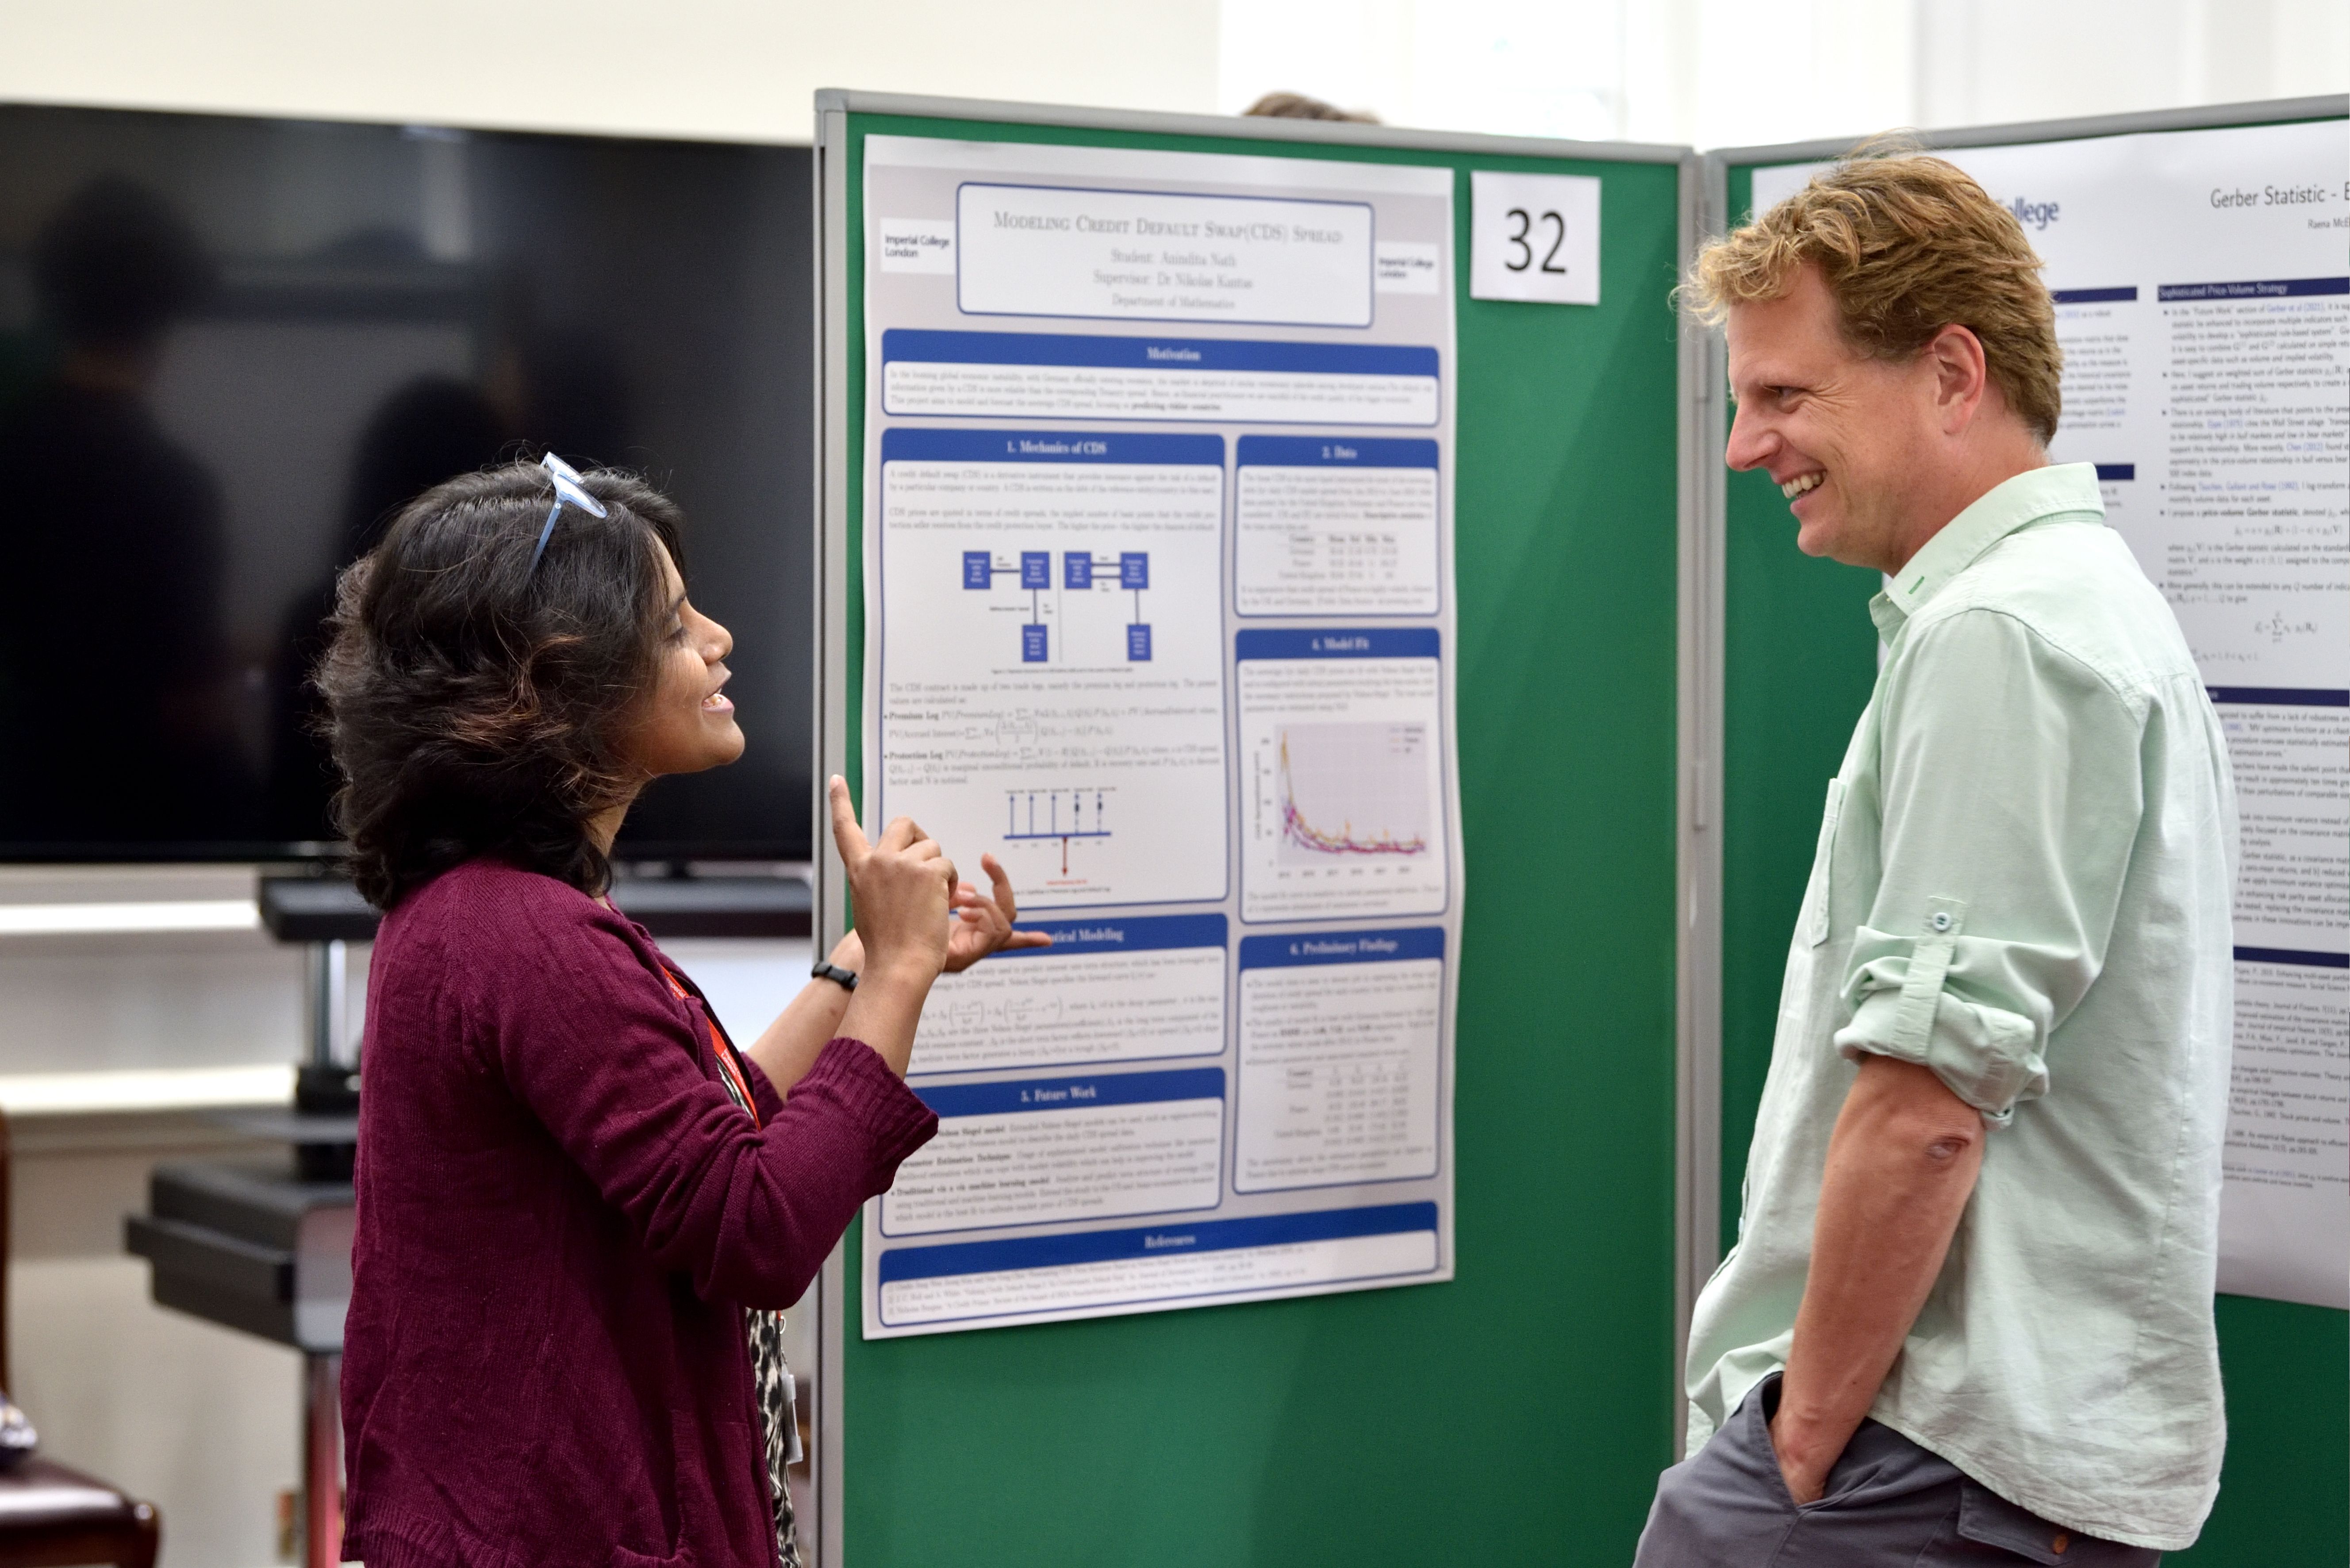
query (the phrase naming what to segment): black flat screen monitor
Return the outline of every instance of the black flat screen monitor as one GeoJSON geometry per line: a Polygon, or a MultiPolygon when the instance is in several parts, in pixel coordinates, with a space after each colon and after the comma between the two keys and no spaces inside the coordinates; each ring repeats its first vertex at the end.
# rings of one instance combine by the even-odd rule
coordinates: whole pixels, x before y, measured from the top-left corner
{"type": "Polygon", "coordinates": [[[331,858],[330,776],[306,684],[336,573],[369,545],[400,505],[449,475],[539,452],[641,472],[685,508],[688,576],[696,603],[735,632],[732,694],[750,743],[733,767],[656,784],[631,814],[619,853],[628,859],[806,859],[810,822],[811,211],[807,150],[0,105],[0,860],[58,862],[331,858]]]}

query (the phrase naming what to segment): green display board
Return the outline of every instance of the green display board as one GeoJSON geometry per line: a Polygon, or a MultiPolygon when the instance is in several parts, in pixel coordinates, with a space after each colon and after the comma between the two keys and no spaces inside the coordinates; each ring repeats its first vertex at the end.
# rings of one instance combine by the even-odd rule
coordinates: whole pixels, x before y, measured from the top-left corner
{"type": "MultiPolygon", "coordinates": [[[[1741,1182],[1770,1054],[1788,942],[1811,867],[1825,792],[1874,683],[1877,638],[1866,608],[1879,582],[1875,574],[1799,554],[1786,503],[1764,473],[1726,474],[1721,1000],[1721,1247],[1735,1240],[1741,1182]]],[[[2221,1295],[2217,1314],[2230,1435],[2218,1503],[2199,1544],[2165,1561],[2192,1568],[2339,1568],[2350,1560],[2350,1322],[2337,1310],[2221,1295]]],[[[1753,169],[1827,155],[1819,148],[1788,148],[1773,156],[1742,156],[1727,167],[1726,213],[1738,223],[1751,212],[1753,169]]],[[[2241,122],[2172,115],[2077,128],[2081,135],[2241,122]]],[[[2040,135],[1983,132],[1974,141],[2048,140],[2064,132],[2042,127],[2040,135]]]]}
{"type": "MultiPolygon", "coordinates": [[[[870,1343],[858,1339],[853,1260],[831,1324],[839,1386],[827,1396],[836,1506],[823,1560],[869,1568],[962,1566],[1627,1563],[1679,1421],[1674,1336],[1679,329],[1672,306],[1690,168],[1668,151],[1566,160],[1511,144],[1337,129],[1332,143],[1214,133],[1207,119],[1119,129],[999,112],[863,112],[853,97],[824,122],[822,147],[846,313],[831,320],[827,503],[844,670],[862,658],[858,452],[862,451],[862,151],[868,134],[893,134],[1439,165],[1458,171],[1457,682],[1467,898],[1457,1030],[1457,1279],[1442,1284],[870,1343]],[[1604,301],[1596,307],[1489,303],[1468,297],[1469,171],[1487,168],[1590,175],[1602,181],[1604,301]]],[[[827,745],[853,769],[857,685],[828,685],[827,745]]]]}

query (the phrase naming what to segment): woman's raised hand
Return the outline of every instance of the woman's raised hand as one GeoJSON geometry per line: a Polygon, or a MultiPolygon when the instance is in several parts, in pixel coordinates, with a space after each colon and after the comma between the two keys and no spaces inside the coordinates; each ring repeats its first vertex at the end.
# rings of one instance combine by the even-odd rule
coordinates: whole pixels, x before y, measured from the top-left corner
{"type": "Polygon", "coordinates": [[[1052,938],[1044,932],[1014,930],[1017,909],[1008,874],[992,854],[983,854],[981,864],[990,879],[993,893],[992,899],[970,883],[958,885],[951,899],[960,918],[953,923],[943,967],[947,972],[961,972],[981,959],[999,950],[1051,946],[1052,938]]]}
{"type": "Polygon", "coordinates": [[[947,961],[949,951],[949,912],[957,885],[956,870],[940,846],[906,816],[891,820],[877,841],[868,842],[857,821],[845,781],[836,774],[828,784],[834,833],[854,900],[856,926],[863,940],[867,972],[920,981],[925,989],[947,961]]]}

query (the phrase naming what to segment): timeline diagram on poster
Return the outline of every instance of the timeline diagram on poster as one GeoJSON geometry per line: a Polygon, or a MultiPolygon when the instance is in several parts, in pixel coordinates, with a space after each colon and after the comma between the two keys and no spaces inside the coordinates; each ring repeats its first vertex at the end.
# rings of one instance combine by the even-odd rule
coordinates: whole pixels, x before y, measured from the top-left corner
{"type": "Polygon", "coordinates": [[[1441,1281],[1451,1273],[1451,1054],[1461,862],[1451,691],[1454,174],[1444,168],[874,135],[865,146],[864,807],[870,826],[911,815],[972,878],[982,852],[1008,868],[1024,926],[1053,939],[939,979],[919,1025],[908,1082],[941,1117],[940,1132],[865,1213],[860,1313],[869,1338],[1441,1281]]]}
{"type": "Polygon", "coordinates": [[[1243,632],[1236,639],[1237,685],[1244,779],[1242,910],[1249,921],[1439,912],[1446,906],[1448,857],[1442,831],[1440,636],[1432,628],[1243,632]]]}
{"type": "MultiPolygon", "coordinates": [[[[2222,1291],[2350,1307],[2350,144],[2338,119],[1948,151],[2016,215],[2046,265],[2064,356],[2063,413],[2051,457],[2095,465],[2108,519],[2177,614],[2228,740],[2242,834],[2234,912],[2236,1016],[2219,1277],[2222,1291]]],[[[1754,201],[1767,206],[1808,178],[1812,165],[1757,170],[1754,201]]]]}

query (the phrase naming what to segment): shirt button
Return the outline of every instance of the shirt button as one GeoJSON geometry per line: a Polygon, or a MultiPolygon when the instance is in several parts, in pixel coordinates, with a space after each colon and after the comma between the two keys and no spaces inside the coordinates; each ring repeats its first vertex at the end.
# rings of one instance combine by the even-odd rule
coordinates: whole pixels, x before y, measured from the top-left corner
{"type": "Polygon", "coordinates": [[[1945,911],[1939,911],[1932,915],[1930,921],[1932,929],[1938,932],[1947,932],[1950,928],[1952,921],[1950,915],[1945,911]]]}

